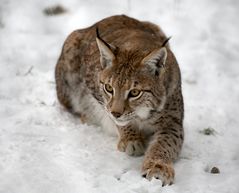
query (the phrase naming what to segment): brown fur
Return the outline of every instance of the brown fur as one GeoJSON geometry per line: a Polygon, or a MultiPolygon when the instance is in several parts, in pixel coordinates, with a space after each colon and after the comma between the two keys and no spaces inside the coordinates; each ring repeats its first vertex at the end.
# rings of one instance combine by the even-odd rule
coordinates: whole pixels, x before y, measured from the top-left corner
{"type": "Polygon", "coordinates": [[[159,27],[149,22],[142,22],[123,15],[121,16],[112,16],[101,21],[88,28],[72,32],[66,40],[63,47],[62,52],[57,64],[55,73],[56,77],[57,93],[58,98],[61,104],[74,113],[79,114],[88,123],[92,123],[97,124],[99,121],[91,114],[95,111],[94,100],[100,105],[100,112],[107,112],[110,119],[114,120],[114,124],[118,129],[119,136],[118,149],[128,154],[137,156],[145,153],[145,157],[142,169],[142,174],[148,179],[154,177],[162,180],[163,184],[172,184],[174,177],[173,161],[177,158],[182,146],[183,140],[183,100],[181,90],[181,84],[180,71],[176,60],[168,45],[162,45],[167,38],[159,27]],[[130,94],[133,89],[140,92],[139,97],[135,97],[130,94]],[[108,84],[112,90],[112,94],[105,90],[108,84]],[[96,38],[96,27],[99,31],[99,36],[96,38]]]}

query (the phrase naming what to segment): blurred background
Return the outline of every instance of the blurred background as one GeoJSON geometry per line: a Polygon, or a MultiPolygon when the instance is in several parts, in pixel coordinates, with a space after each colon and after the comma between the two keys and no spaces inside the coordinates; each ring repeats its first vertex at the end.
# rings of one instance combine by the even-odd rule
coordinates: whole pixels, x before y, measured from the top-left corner
{"type": "Polygon", "coordinates": [[[236,193],[239,189],[238,181],[239,177],[239,107],[239,41],[238,34],[239,0],[220,0],[216,1],[208,0],[195,1],[187,0],[80,0],[0,0],[0,175],[0,192],[94,192],[143,192],[226,192],[236,193]],[[104,18],[116,14],[124,14],[145,21],[150,21],[161,26],[167,36],[171,36],[170,45],[179,63],[182,74],[183,92],[185,104],[185,142],[180,161],[176,163],[176,184],[162,189],[157,180],[150,182],[141,179],[139,171],[142,158],[130,158],[116,151],[116,139],[103,134],[100,129],[81,124],[79,120],[66,113],[56,101],[54,74],[54,69],[65,39],[73,30],[87,27],[104,18]],[[209,172],[214,165],[220,169],[220,174],[214,176],[209,172]]]}

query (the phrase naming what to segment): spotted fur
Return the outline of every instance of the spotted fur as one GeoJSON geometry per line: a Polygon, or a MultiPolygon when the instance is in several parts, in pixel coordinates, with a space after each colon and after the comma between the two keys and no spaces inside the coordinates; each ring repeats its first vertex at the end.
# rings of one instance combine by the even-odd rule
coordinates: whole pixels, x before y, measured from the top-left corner
{"type": "Polygon", "coordinates": [[[183,105],[183,99],[181,91],[181,84],[180,71],[176,60],[167,42],[168,39],[159,27],[149,22],[142,22],[122,15],[120,16],[112,16],[101,21],[88,28],[72,32],[65,41],[59,60],[58,60],[55,73],[57,94],[60,103],[70,111],[80,116],[83,121],[91,124],[95,124],[112,131],[118,131],[119,139],[118,146],[118,150],[133,156],[145,155],[142,168],[142,175],[150,180],[154,177],[159,179],[165,184],[173,184],[174,176],[173,161],[178,157],[183,143],[183,116],[184,112],[183,105]]]}

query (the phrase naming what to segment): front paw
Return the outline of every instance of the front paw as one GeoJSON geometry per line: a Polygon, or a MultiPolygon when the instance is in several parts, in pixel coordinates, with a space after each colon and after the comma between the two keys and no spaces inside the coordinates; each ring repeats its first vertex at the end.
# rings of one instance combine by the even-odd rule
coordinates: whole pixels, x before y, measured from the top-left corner
{"type": "Polygon", "coordinates": [[[145,147],[144,143],[142,139],[132,140],[120,139],[118,143],[118,150],[122,152],[126,152],[128,155],[133,156],[138,156],[143,155],[145,151],[145,147]]]}
{"type": "Polygon", "coordinates": [[[175,174],[174,170],[173,165],[169,163],[165,163],[159,160],[145,160],[143,164],[142,171],[142,176],[149,180],[151,180],[154,176],[154,178],[159,179],[162,181],[162,186],[166,185],[170,185],[173,183],[175,174]]]}

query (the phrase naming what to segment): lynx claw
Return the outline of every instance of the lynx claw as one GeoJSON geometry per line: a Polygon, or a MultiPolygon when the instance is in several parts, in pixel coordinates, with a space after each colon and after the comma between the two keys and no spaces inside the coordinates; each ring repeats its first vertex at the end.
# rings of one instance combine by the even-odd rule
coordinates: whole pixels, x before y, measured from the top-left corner
{"type": "Polygon", "coordinates": [[[175,176],[174,170],[172,166],[172,164],[168,164],[160,162],[152,161],[148,161],[150,162],[145,161],[143,166],[142,173],[142,177],[144,177],[149,180],[150,180],[153,178],[154,178],[158,179],[162,181],[162,186],[168,185],[172,185],[174,180],[174,174],[175,176]]]}

